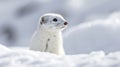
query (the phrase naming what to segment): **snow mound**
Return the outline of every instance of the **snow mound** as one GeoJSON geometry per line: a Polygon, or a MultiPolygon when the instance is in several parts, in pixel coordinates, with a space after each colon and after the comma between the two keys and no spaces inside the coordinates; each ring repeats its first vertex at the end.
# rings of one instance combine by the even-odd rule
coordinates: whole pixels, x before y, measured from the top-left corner
{"type": "Polygon", "coordinates": [[[106,19],[101,19],[89,22],[84,23],[70,29],[65,33],[64,41],[65,49],[68,54],[75,54],[84,53],[88,53],[92,51],[98,51],[102,50],[108,53],[109,52],[117,51],[120,50],[120,46],[119,48],[120,44],[120,13],[115,13],[111,15],[106,19]]]}
{"type": "MultiPolygon", "coordinates": [[[[11,51],[8,51],[3,54],[4,51],[2,51],[1,49],[0,54],[0,67],[120,67],[120,52],[111,53],[106,55],[103,51],[95,52],[89,53],[91,54],[86,54],[72,55],[60,56],[48,53],[42,52],[33,51],[21,49],[21,50],[8,49],[11,51]]],[[[2,48],[1,46],[0,44],[0,48],[4,49],[2,50],[6,50],[7,49],[2,46],[2,48]]]]}
{"type": "Polygon", "coordinates": [[[67,58],[63,57],[48,53],[41,52],[33,51],[22,49],[20,50],[19,48],[18,50],[10,49],[12,50],[4,53],[5,54],[1,53],[2,52],[4,51],[0,51],[0,62],[0,67],[64,67],[62,66],[67,67],[73,67],[73,65],[71,64],[69,64],[69,58],[67,61],[67,58]]]}
{"type": "Polygon", "coordinates": [[[11,50],[6,47],[0,44],[0,52],[2,52],[0,53],[9,51],[11,50]]]}

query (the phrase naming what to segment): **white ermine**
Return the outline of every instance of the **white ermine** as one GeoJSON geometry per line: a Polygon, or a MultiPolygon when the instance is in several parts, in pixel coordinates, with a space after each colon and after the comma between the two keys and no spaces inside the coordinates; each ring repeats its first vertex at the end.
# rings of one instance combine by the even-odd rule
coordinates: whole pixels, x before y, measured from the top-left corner
{"type": "Polygon", "coordinates": [[[48,52],[53,53],[59,55],[63,55],[65,54],[63,46],[63,42],[62,31],[63,30],[67,27],[68,23],[66,21],[61,15],[52,13],[47,13],[49,14],[46,14],[42,16],[41,17],[39,23],[39,25],[34,35],[33,36],[31,44],[30,49],[33,50],[44,52],[48,52]]]}

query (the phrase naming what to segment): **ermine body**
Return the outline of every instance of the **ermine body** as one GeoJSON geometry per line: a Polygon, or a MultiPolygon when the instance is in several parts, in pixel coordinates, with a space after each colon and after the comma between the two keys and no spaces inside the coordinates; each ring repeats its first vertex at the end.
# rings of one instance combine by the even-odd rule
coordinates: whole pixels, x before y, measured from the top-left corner
{"type": "Polygon", "coordinates": [[[60,55],[64,55],[65,54],[63,46],[62,31],[63,30],[66,28],[67,24],[66,20],[60,15],[56,14],[47,14],[43,15],[40,19],[40,20],[38,28],[33,36],[30,49],[33,50],[44,52],[48,52],[60,55]]]}

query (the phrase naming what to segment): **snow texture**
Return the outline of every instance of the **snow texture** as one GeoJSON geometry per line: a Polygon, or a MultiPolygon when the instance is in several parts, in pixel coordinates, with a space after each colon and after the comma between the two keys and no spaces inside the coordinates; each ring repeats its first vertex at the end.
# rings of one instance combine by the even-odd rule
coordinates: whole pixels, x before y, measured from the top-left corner
{"type": "Polygon", "coordinates": [[[102,51],[97,52],[93,52],[89,54],[85,54],[73,55],[60,56],[53,54],[42,52],[32,51],[25,49],[13,50],[15,49],[10,49],[4,46],[0,45],[0,48],[2,48],[0,51],[0,67],[120,67],[120,52],[117,52],[106,54],[102,51]]]}

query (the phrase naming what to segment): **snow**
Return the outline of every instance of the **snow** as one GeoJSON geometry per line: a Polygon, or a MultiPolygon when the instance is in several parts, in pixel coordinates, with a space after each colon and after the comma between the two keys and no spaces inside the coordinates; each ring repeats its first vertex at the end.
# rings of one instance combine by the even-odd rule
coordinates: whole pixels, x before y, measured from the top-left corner
{"type": "Polygon", "coordinates": [[[119,67],[120,65],[120,52],[117,52],[106,54],[102,51],[94,52],[88,53],[90,54],[86,54],[70,55],[60,56],[53,54],[45,52],[41,52],[33,51],[26,49],[21,49],[17,50],[8,48],[4,46],[0,45],[0,48],[2,48],[0,52],[0,67],[119,67]]]}
{"type": "Polygon", "coordinates": [[[1,53],[9,51],[11,50],[6,47],[0,44],[0,51],[1,53]],[[2,52],[2,51],[3,51],[4,52],[2,52]]]}
{"type": "Polygon", "coordinates": [[[111,52],[118,51],[120,50],[119,46],[120,44],[120,13],[118,12],[119,13],[114,13],[109,16],[108,18],[104,19],[100,19],[92,21],[87,22],[71,28],[65,33],[64,38],[64,43],[65,49],[68,55],[69,54],[75,54],[84,53],[88,53],[92,51],[98,51],[102,50],[106,52],[107,53],[111,52]]]}

